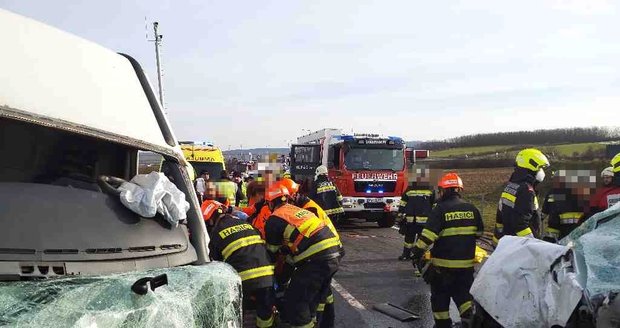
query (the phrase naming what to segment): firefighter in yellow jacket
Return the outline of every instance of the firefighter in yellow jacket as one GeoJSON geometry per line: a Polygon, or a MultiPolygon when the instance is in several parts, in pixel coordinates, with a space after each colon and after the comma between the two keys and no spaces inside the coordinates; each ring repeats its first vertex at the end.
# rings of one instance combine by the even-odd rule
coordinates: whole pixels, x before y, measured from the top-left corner
{"type": "Polygon", "coordinates": [[[244,299],[248,299],[253,295],[256,299],[256,326],[260,328],[273,327],[274,323],[273,307],[275,303],[275,295],[273,290],[274,268],[264,243],[257,231],[245,221],[227,213],[226,206],[214,200],[207,200],[201,206],[203,217],[206,222],[210,237],[209,249],[211,258],[215,260],[224,261],[229,264],[238,272],[241,277],[244,299]]]}
{"type": "Polygon", "coordinates": [[[537,184],[543,181],[545,177],[544,169],[550,165],[549,161],[545,155],[540,151],[536,149],[524,149],[517,154],[515,162],[515,169],[501,195],[496,216],[496,222],[493,241],[495,245],[503,235],[509,235],[525,237],[534,237],[540,232],[540,214],[536,189],[537,184]]]}
{"type": "Polygon", "coordinates": [[[275,183],[267,189],[265,198],[272,213],[265,223],[265,237],[268,250],[274,255],[281,252],[291,257],[295,270],[291,277],[289,285],[284,295],[284,307],[283,316],[292,327],[313,327],[316,319],[316,312],[322,296],[326,294],[330,287],[332,277],[338,269],[340,252],[340,239],[334,235],[321,219],[309,211],[290,204],[288,190],[283,187],[279,183],[275,183]]]}
{"type": "Polygon", "coordinates": [[[404,235],[404,242],[402,255],[398,259],[402,261],[410,260],[411,254],[416,238],[422,231],[426,224],[430,212],[435,202],[435,195],[433,190],[427,185],[421,181],[416,182],[412,182],[402,195],[399,205],[400,221],[399,223],[400,227],[399,232],[404,235]]]}
{"type": "Polygon", "coordinates": [[[315,180],[313,184],[313,188],[308,196],[314,201],[325,211],[332,221],[338,224],[339,220],[344,216],[344,209],[342,206],[342,196],[337,188],[329,178],[328,175],[328,170],[326,166],[320,165],[315,172],[315,180]]]}
{"type": "MultiPolygon", "coordinates": [[[[340,237],[335,227],[329,217],[318,204],[306,196],[299,193],[299,185],[290,178],[285,178],[280,181],[282,187],[286,188],[290,195],[293,205],[294,205],[307,210],[311,212],[321,219],[335,236],[340,237]]],[[[318,328],[330,328],[335,326],[335,312],[334,297],[330,287],[323,296],[322,294],[317,310],[317,316],[318,328]]],[[[344,248],[340,242],[340,254],[342,258],[344,255],[344,248]]]]}
{"type": "Polygon", "coordinates": [[[452,327],[449,311],[450,299],[454,300],[458,308],[461,318],[461,327],[469,327],[472,313],[472,297],[469,292],[473,281],[476,238],[482,235],[483,229],[482,219],[479,210],[473,205],[462,200],[460,193],[463,188],[462,179],[455,173],[448,173],[442,177],[439,183],[440,197],[437,204],[431,212],[427,223],[414,247],[413,254],[414,265],[422,270],[424,279],[431,286],[431,305],[435,322],[437,328],[447,328],[452,327]],[[430,263],[423,263],[424,253],[432,246],[430,263]]]}

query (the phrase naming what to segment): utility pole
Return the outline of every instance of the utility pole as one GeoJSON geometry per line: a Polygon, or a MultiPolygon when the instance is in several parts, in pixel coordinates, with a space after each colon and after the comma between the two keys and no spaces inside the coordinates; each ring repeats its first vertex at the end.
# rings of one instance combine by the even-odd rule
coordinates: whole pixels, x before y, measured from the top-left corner
{"type": "Polygon", "coordinates": [[[160,50],[161,42],[163,37],[164,36],[158,33],[158,22],[154,22],[153,25],[154,29],[154,33],[155,39],[153,40],[155,44],[156,60],[158,80],[159,96],[160,103],[165,113],[165,109],[164,96],[162,78],[163,79],[161,65],[160,50]]]}

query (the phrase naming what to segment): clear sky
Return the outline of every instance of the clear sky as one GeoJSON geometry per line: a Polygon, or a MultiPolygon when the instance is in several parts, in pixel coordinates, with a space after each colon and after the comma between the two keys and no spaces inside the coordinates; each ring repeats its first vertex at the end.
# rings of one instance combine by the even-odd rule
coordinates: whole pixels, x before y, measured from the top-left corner
{"type": "Polygon", "coordinates": [[[133,56],[142,64],[155,86],[156,80],[153,44],[145,39],[145,15],[149,23],[147,29],[152,39],[152,21],[159,20],[163,41],[164,87],[168,115],[180,140],[211,140],[225,148],[283,146],[305,132],[328,127],[401,136],[408,140],[440,139],[473,133],[581,126],[617,126],[620,103],[620,2],[612,0],[553,0],[369,1],[359,0],[323,1],[199,0],[195,1],[117,0],[98,1],[54,0],[0,0],[0,7],[38,20],[133,56]]]}

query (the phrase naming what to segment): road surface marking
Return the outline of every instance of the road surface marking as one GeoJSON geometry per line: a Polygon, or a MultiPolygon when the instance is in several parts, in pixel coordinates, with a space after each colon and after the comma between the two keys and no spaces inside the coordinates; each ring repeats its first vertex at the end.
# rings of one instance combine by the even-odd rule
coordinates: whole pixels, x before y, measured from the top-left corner
{"type": "Polygon", "coordinates": [[[341,285],[334,279],[332,279],[331,285],[353,308],[355,308],[359,310],[365,311],[367,309],[362,304],[341,285]]]}

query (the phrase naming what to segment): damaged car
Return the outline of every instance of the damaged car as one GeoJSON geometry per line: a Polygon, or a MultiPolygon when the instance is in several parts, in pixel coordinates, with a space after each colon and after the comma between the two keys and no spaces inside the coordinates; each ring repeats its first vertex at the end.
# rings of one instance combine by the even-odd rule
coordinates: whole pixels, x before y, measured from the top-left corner
{"type": "Polygon", "coordinates": [[[207,235],[185,160],[163,111],[140,65],[132,58],[22,16],[0,9],[0,29],[4,31],[0,65],[0,221],[0,325],[16,327],[241,327],[241,280],[232,267],[220,262],[209,262],[207,235]],[[163,156],[164,173],[138,174],[139,157],[146,152],[163,156]]]}
{"type": "Polygon", "coordinates": [[[591,217],[558,244],[554,244],[535,239],[510,236],[501,237],[499,245],[478,273],[471,290],[476,303],[476,314],[473,327],[564,327],[605,328],[620,327],[620,299],[617,295],[620,291],[620,203],[606,210],[591,217]]]}

